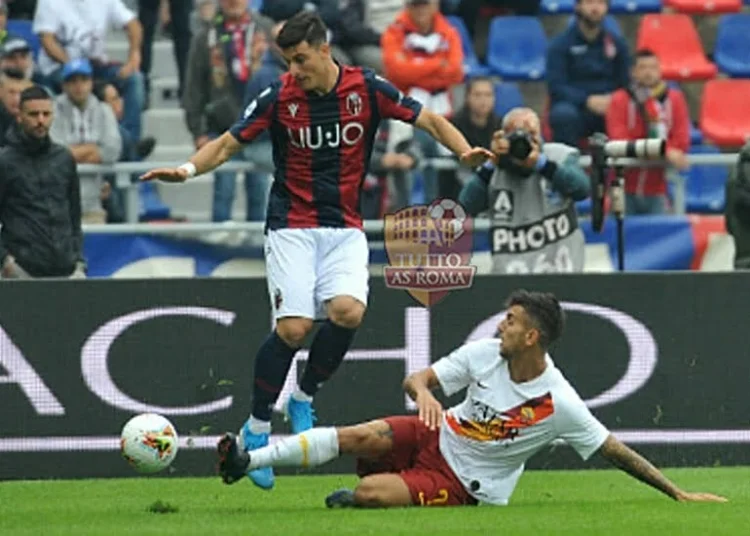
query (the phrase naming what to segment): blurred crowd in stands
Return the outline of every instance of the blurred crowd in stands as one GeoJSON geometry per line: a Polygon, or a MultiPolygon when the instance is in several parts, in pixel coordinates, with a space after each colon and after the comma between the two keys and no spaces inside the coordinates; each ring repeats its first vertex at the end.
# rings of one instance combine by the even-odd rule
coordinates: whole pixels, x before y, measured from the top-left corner
{"type": "MultiPolygon", "coordinates": [[[[149,108],[153,75],[152,48],[156,36],[171,37],[179,76],[179,98],[196,149],[228,128],[246,105],[286,69],[274,42],[274,36],[285,20],[300,10],[316,9],[328,25],[338,61],[371,67],[429,108],[450,118],[474,145],[489,147],[494,133],[501,128],[502,117],[496,116],[496,79],[481,73],[467,77],[465,47],[486,38],[483,18],[508,14],[537,16],[541,0],[90,0],[0,0],[0,143],[17,116],[20,91],[32,84],[41,84],[55,95],[55,115],[51,138],[70,147],[77,162],[95,164],[141,161],[151,154],[158,140],[142,135],[142,114],[149,108]],[[106,55],[106,44],[113,31],[124,32],[130,47],[125,61],[114,63],[106,55]],[[8,29],[8,20],[31,20],[31,35],[16,35],[8,29]]],[[[538,111],[546,139],[585,149],[587,135],[605,131],[612,139],[666,138],[669,168],[631,169],[626,175],[627,209],[632,215],[669,212],[666,175],[671,170],[686,170],[691,127],[687,104],[680,89],[662,80],[659,57],[649,49],[634,49],[621,35],[607,28],[608,0],[575,0],[576,20],[548,43],[546,69],[547,105],[538,111]]],[[[449,169],[432,163],[451,158],[444,148],[403,123],[384,124],[374,147],[372,166],[364,184],[363,204],[366,218],[376,218],[416,201],[428,202],[439,197],[456,197],[472,171],[449,169]]],[[[268,137],[251,144],[238,158],[258,167],[245,175],[248,220],[262,221],[272,175],[268,137]]],[[[112,203],[113,177],[81,176],[83,222],[122,221],[112,203]]],[[[220,171],[215,174],[212,220],[231,220],[237,174],[220,171]]],[[[483,62],[485,46],[473,46],[473,52],[483,62]]]]}

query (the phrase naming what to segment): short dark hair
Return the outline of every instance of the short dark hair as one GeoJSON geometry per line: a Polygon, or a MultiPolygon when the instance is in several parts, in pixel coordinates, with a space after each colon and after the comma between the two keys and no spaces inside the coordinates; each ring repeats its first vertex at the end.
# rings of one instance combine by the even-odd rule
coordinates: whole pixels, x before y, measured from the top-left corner
{"type": "Polygon", "coordinates": [[[51,96],[48,90],[43,87],[39,85],[35,85],[26,89],[21,93],[20,100],[21,107],[26,101],[37,100],[52,100],[51,96]]]}
{"type": "Polygon", "coordinates": [[[520,289],[511,293],[506,302],[506,307],[509,308],[515,305],[522,307],[534,325],[540,331],[539,344],[544,350],[550,347],[562,334],[565,323],[565,315],[556,297],[551,293],[536,292],[520,289]]]}
{"type": "Polygon", "coordinates": [[[313,46],[317,46],[323,43],[327,42],[327,29],[323,21],[317,13],[310,11],[300,11],[284,23],[275,41],[281,50],[296,46],[304,41],[313,46]]]}
{"type": "Polygon", "coordinates": [[[646,58],[658,58],[657,54],[653,50],[646,48],[638,49],[635,53],[633,57],[633,65],[635,65],[639,59],[646,58]]]}

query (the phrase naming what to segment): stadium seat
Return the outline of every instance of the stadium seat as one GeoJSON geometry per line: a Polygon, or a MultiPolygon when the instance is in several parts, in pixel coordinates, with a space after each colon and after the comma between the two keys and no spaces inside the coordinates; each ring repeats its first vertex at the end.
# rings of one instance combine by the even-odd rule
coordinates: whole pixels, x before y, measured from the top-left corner
{"type": "Polygon", "coordinates": [[[164,220],[169,218],[171,211],[169,207],[162,202],[157,189],[154,183],[148,182],[141,182],[138,184],[139,192],[140,207],[139,214],[139,219],[142,221],[164,220]]]}
{"type": "Polygon", "coordinates": [[[690,139],[691,145],[699,145],[703,143],[703,134],[700,129],[691,123],[690,130],[690,139]]]}
{"type": "Polygon", "coordinates": [[[505,82],[495,84],[495,106],[494,111],[496,116],[500,118],[504,117],[507,112],[514,108],[524,106],[524,99],[517,85],[514,83],[505,82]]]}
{"type": "Polygon", "coordinates": [[[542,13],[549,15],[565,14],[574,12],[575,0],[542,0],[540,7],[542,13]]]}
{"type": "Polygon", "coordinates": [[[733,77],[750,78],[750,31],[750,14],[732,14],[722,16],[719,22],[714,54],[714,59],[720,71],[733,77]]]}
{"type": "Polygon", "coordinates": [[[26,20],[9,19],[6,28],[8,34],[23,38],[28,42],[31,47],[33,57],[35,61],[38,59],[39,52],[41,48],[41,44],[38,36],[33,32],[32,25],[32,21],[26,20]]]}
{"type": "MultiPolygon", "coordinates": [[[[685,192],[686,212],[691,213],[722,213],[725,203],[725,186],[728,174],[727,166],[693,165],[690,169],[682,174],[685,179],[685,192]]],[[[704,146],[691,147],[689,154],[720,154],[720,150],[713,146],[704,146]]]]}
{"type": "Polygon", "coordinates": [[[490,24],[488,43],[487,63],[493,73],[502,77],[506,80],[529,80],[534,81],[544,79],[546,72],[546,59],[547,39],[543,28],[538,18],[522,16],[495,17],[490,24]]]}
{"type": "Polygon", "coordinates": [[[735,13],[740,11],[742,7],[742,0],[664,0],[664,6],[672,9],[680,13],[690,14],[735,13]]]}
{"type": "Polygon", "coordinates": [[[707,60],[697,31],[690,16],[682,14],[647,14],[642,17],[638,31],[637,44],[637,49],[650,49],[658,56],[661,62],[663,77],[668,80],[705,80],[713,78],[717,72],[716,66],[707,60]]]}
{"type": "MultiPolygon", "coordinates": [[[[604,21],[604,27],[612,34],[622,37],[623,35],[621,27],[619,23],[615,17],[611,15],[607,15],[604,21]]],[[[569,18],[568,26],[573,26],[576,22],[576,16],[574,15],[569,18]]]]}
{"type": "Polygon", "coordinates": [[[448,16],[447,18],[450,23],[458,32],[461,38],[462,44],[462,48],[464,59],[464,75],[470,78],[474,76],[484,76],[489,74],[489,69],[480,63],[475,52],[473,43],[465,24],[461,18],[456,16],[448,16]]]}
{"type": "Polygon", "coordinates": [[[750,92],[750,80],[721,79],[707,82],[703,91],[700,114],[700,127],[706,140],[719,146],[736,147],[743,145],[750,135],[750,108],[747,103],[750,92]]]}
{"type": "Polygon", "coordinates": [[[662,11],[662,0],[611,0],[609,12],[612,14],[626,14],[649,13],[658,13],[662,11]]]}

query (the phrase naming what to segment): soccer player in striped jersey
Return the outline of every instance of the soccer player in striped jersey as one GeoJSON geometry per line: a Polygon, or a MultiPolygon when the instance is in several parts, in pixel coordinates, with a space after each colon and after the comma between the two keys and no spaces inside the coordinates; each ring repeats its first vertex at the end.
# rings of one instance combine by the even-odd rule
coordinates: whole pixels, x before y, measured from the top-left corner
{"type": "MultiPolygon", "coordinates": [[[[472,148],[461,133],[444,118],[429,111],[369,69],[342,65],[332,58],[325,25],[315,13],[303,12],[287,20],[276,39],[290,69],[249,104],[231,130],[201,148],[187,163],[177,168],[155,169],[145,174],[142,179],[182,182],[215,169],[266,129],[271,133],[275,171],[267,212],[265,253],[268,288],[276,325],[259,350],[255,360],[252,412],[239,433],[244,449],[253,450],[267,445],[271,428],[271,413],[284,384],[294,356],[317,320],[323,321],[311,345],[309,358],[298,389],[284,405],[294,434],[313,427],[312,401],[319,388],[339,367],[362,320],[368,297],[368,246],[362,226],[359,199],[379,121],[394,118],[423,129],[458,156],[463,164],[474,168],[495,157],[485,148],[472,148]]],[[[247,472],[253,483],[264,489],[271,489],[275,481],[271,467],[262,467],[247,472]]]]}

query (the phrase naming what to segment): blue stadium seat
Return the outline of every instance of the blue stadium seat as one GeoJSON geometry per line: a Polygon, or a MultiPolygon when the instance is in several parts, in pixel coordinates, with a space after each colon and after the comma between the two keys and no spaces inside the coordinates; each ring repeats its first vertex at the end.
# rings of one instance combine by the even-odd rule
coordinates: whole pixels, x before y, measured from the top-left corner
{"type": "Polygon", "coordinates": [[[504,117],[507,112],[514,108],[524,106],[524,99],[517,85],[518,84],[507,82],[495,84],[495,104],[494,113],[500,118],[504,117]]]}
{"type": "Polygon", "coordinates": [[[732,77],[745,78],[750,77],[750,55],[748,51],[750,47],[750,14],[730,14],[722,16],[719,22],[714,54],[714,59],[720,71],[725,73],[732,77]]]}
{"type": "Polygon", "coordinates": [[[612,14],[623,14],[646,13],[658,13],[662,11],[662,0],[611,0],[609,12],[612,14]]]}
{"type": "MultiPolygon", "coordinates": [[[[720,213],[724,210],[725,202],[725,186],[729,170],[724,166],[694,165],[684,174],[685,182],[686,212],[691,213],[720,213]]],[[[704,145],[692,147],[689,152],[691,154],[720,154],[719,149],[713,146],[704,145]]]]}
{"type": "Polygon", "coordinates": [[[160,197],[155,184],[151,182],[141,182],[138,184],[140,205],[139,210],[139,219],[142,221],[164,220],[170,217],[171,210],[168,206],[164,204],[160,197]]]}
{"type": "Polygon", "coordinates": [[[691,123],[690,131],[690,135],[691,145],[701,145],[703,142],[703,134],[701,130],[696,126],[691,123]]]}
{"type": "Polygon", "coordinates": [[[449,22],[458,32],[461,38],[464,58],[464,72],[466,76],[470,78],[476,76],[485,76],[489,74],[489,69],[480,63],[476,55],[474,48],[473,43],[465,24],[461,18],[456,16],[447,16],[449,22]]]}
{"type": "Polygon", "coordinates": [[[11,19],[7,21],[6,31],[10,34],[25,39],[31,47],[34,60],[38,59],[39,52],[41,48],[41,44],[38,36],[33,32],[32,25],[32,21],[11,19]]]}
{"type": "Polygon", "coordinates": [[[493,73],[511,81],[524,80],[534,81],[543,80],[546,74],[546,51],[548,43],[544,30],[538,18],[521,16],[507,16],[503,17],[495,17],[490,24],[488,43],[487,63],[493,73]]]}
{"type": "Polygon", "coordinates": [[[572,13],[574,12],[575,0],[543,0],[540,7],[543,14],[548,14],[552,15],[561,14],[572,13]]]}
{"type": "MultiPolygon", "coordinates": [[[[622,37],[623,35],[621,27],[619,23],[615,17],[611,15],[607,15],[604,21],[604,27],[612,34],[622,37]]],[[[569,27],[576,23],[576,16],[574,15],[569,18],[569,27]]]]}

